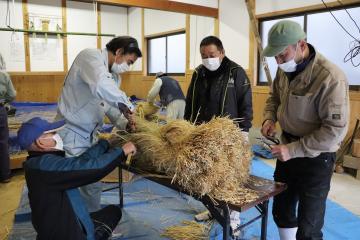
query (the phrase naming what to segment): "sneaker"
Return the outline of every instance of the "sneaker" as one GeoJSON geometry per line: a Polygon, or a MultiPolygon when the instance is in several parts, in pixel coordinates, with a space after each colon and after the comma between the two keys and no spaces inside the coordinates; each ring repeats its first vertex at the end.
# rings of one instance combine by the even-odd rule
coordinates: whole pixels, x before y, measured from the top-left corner
{"type": "Polygon", "coordinates": [[[240,213],[236,211],[230,211],[230,224],[233,234],[234,239],[241,239],[239,238],[243,235],[241,230],[237,230],[237,229],[240,225],[241,224],[240,219],[240,213]]]}

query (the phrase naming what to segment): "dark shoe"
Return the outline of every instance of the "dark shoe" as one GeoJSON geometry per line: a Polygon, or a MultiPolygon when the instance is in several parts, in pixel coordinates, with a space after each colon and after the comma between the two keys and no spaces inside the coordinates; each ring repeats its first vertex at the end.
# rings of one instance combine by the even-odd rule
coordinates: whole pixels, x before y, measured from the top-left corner
{"type": "Polygon", "coordinates": [[[112,234],[112,232],[116,227],[120,220],[122,215],[121,209],[116,205],[109,205],[96,212],[91,213],[90,215],[94,223],[95,231],[95,239],[98,240],[105,240],[110,238],[112,234]]]}
{"type": "Polygon", "coordinates": [[[9,109],[11,110],[7,111],[7,115],[10,116],[8,117],[15,116],[16,112],[16,109],[9,109]]]}
{"type": "Polygon", "coordinates": [[[10,177],[3,179],[0,180],[0,183],[4,183],[5,184],[10,182],[11,180],[11,175],[10,177]]]}

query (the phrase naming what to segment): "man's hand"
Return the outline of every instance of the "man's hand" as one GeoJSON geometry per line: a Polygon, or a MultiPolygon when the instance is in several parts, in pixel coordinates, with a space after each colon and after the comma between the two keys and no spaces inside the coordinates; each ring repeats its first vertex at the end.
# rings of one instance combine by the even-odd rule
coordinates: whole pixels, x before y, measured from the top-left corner
{"type": "Polygon", "coordinates": [[[137,149],[136,149],[135,145],[131,142],[128,142],[122,146],[122,148],[126,157],[128,154],[132,154],[132,155],[136,154],[137,149]]]}
{"type": "Polygon", "coordinates": [[[266,120],[263,125],[261,131],[262,135],[265,137],[272,137],[276,135],[276,128],[275,123],[271,120],[266,120]]]}
{"type": "Polygon", "coordinates": [[[286,145],[280,144],[282,145],[271,145],[271,152],[274,157],[283,162],[285,162],[291,159],[291,156],[290,156],[288,147],[286,145]]]}

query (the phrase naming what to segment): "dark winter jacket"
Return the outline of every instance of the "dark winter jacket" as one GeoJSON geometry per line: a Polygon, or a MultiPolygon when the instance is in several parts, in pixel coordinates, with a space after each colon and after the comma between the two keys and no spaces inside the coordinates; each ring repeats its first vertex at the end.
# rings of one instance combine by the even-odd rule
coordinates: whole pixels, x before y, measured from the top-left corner
{"type": "Polygon", "coordinates": [[[239,122],[239,127],[244,131],[248,132],[252,125],[251,122],[253,118],[251,84],[243,68],[226,57],[224,57],[220,66],[216,71],[209,71],[202,65],[196,68],[193,74],[191,82],[189,86],[186,98],[185,119],[197,123],[208,122],[215,116],[228,116],[232,119],[237,119],[239,122]]]}
{"type": "Polygon", "coordinates": [[[89,149],[81,155],[77,157],[66,158],[59,155],[46,153],[33,155],[31,153],[24,165],[26,182],[29,190],[29,199],[32,212],[32,222],[37,234],[37,240],[62,240],[66,239],[71,240],[90,240],[94,239],[94,226],[80,194],[78,187],[99,181],[117,167],[122,159],[125,159],[123,152],[120,148],[109,150],[109,146],[108,142],[100,139],[99,143],[89,149]]]}

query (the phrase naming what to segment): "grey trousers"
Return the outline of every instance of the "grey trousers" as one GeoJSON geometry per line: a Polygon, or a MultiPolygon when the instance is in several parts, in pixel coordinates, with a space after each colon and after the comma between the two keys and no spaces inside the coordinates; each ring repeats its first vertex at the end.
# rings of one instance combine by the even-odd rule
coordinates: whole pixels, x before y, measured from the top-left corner
{"type": "Polygon", "coordinates": [[[167,112],[167,118],[170,119],[183,119],[184,115],[185,107],[186,103],[185,100],[175,100],[171,102],[170,102],[166,108],[167,112]]]}

